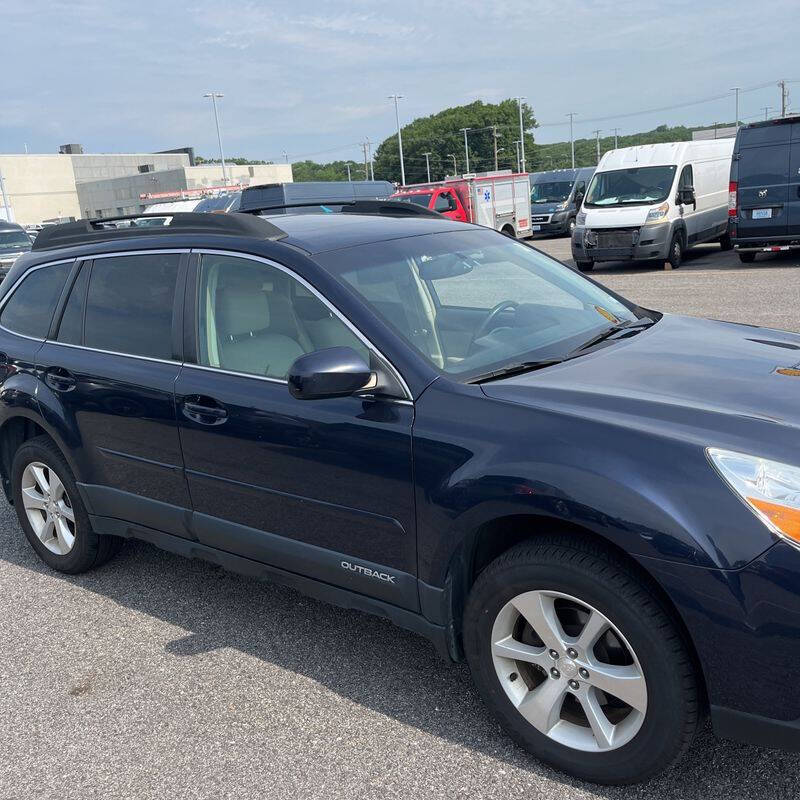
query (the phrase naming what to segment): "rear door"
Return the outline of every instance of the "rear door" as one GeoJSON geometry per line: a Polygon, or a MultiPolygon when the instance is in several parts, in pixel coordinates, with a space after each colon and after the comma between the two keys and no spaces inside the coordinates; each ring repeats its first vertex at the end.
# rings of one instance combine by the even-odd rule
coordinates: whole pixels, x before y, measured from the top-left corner
{"type": "Polygon", "coordinates": [[[800,239],[800,121],[791,125],[791,145],[788,196],[787,235],[800,239]]]}
{"type": "Polygon", "coordinates": [[[93,514],[120,519],[186,537],[186,518],[190,507],[175,416],[174,385],[180,370],[180,319],[187,255],[170,250],[146,253],[122,253],[95,258],[80,265],[62,311],[56,313],[50,335],[37,356],[37,367],[45,374],[38,398],[45,416],[58,414],[57,428],[69,430],[69,444],[79,468],[84,493],[93,514]]]}
{"type": "Polygon", "coordinates": [[[788,232],[789,200],[790,138],[794,126],[779,123],[745,129],[740,132],[738,162],[738,191],[739,207],[736,238],[760,240],[786,236],[788,232]]]}

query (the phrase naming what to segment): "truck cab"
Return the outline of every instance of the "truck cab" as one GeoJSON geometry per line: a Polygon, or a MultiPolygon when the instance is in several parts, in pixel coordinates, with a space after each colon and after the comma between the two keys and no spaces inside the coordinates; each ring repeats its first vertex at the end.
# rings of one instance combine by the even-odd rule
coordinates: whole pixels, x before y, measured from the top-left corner
{"type": "Polygon", "coordinates": [[[445,186],[436,188],[432,187],[408,190],[392,195],[392,199],[417,204],[435,211],[452,220],[464,222],[468,221],[468,217],[462,202],[454,188],[445,186]]]}
{"type": "Polygon", "coordinates": [[[587,188],[595,171],[595,167],[583,167],[585,168],[550,170],[530,174],[531,194],[531,229],[533,234],[570,235],[575,227],[575,220],[585,196],[587,188]]]}

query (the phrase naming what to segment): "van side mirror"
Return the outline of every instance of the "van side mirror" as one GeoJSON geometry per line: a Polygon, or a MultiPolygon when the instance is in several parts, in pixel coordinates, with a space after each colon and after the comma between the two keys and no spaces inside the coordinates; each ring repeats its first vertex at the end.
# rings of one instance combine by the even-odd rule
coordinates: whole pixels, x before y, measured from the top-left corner
{"type": "Polygon", "coordinates": [[[346,397],[361,389],[367,388],[372,379],[372,371],[364,359],[354,349],[347,347],[331,347],[298,357],[289,368],[287,379],[289,392],[293,397],[304,400],[346,397]]]}
{"type": "Polygon", "coordinates": [[[696,197],[694,188],[690,186],[689,187],[685,187],[678,192],[678,203],[684,205],[688,205],[690,204],[696,207],[696,197]]]}

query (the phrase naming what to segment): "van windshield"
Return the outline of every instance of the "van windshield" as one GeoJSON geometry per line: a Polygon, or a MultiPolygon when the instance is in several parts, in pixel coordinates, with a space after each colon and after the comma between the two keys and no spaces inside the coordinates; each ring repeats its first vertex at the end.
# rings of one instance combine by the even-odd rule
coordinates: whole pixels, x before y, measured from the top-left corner
{"type": "Polygon", "coordinates": [[[542,182],[533,184],[531,191],[531,203],[545,203],[562,202],[567,200],[574,184],[574,181],[552,181],[550,182],[542,182]]]}
{"type": "Polygon", "coordinates": [[[670,192],[676,170],[676,165],[632,168],[595,173],[584,201],[584,207],[598,207],[632,205],[645,205],[661,202],[666,199],[670,192]]]}

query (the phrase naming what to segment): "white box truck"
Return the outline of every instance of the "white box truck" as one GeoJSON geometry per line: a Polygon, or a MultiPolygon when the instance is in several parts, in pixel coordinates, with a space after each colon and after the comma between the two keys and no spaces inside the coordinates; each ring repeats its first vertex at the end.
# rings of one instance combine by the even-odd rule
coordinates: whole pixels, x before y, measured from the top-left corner
{"type": "Polygon", "coordinates": [[[641,260],[665,261],[678,268],[687,249],[701,242],[718,241],[725,250],[731,247],[727,229],[729,179],[734,139],[725,139],[653,144],[612,150],[603,155],[593,177],[577,218],[571,241],[573,259],[581,271],[591,270],[595,263],[604,261],[641,260]]]}

